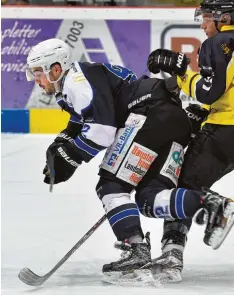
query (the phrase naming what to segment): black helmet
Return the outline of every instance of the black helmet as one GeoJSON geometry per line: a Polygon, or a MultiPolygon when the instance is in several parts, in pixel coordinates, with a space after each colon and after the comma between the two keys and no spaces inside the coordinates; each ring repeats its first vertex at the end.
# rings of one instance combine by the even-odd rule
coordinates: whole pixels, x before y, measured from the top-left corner
{"type": "Polygon", "coordinates": [[[230,13],[231,17],[233,17],[234,7],[234,0],[205,0],[200,3],[200,7],[196,9],[194,17],[197,21],[199,17],[204,14],[210,15],[214,21],[218,22],[219,21],[222,14],[226,13],[230,13]]]}

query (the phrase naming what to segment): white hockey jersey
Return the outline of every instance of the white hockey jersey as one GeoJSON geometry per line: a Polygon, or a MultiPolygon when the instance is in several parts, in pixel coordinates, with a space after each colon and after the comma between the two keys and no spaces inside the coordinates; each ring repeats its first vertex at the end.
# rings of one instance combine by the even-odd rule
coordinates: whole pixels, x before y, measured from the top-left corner
{"type": "Polygon", "coordinates": [[[62,93],[56,95],[57,103],[66,111],[70,113],[71,117],[70,121],[81,125],[80,128],[80,132],[74,140],[75,144],[80,151],[81,159],[87,162],[100,151],[111,145],[114,140],[118,124],[116,120],[116,105],[115,98],[119,90],[130,82],[136,80],[135,74],[131,71],[125,68],[108,64],[90,63],[83,63],[75,62],[72,67],[62,81],[62,93]]]}

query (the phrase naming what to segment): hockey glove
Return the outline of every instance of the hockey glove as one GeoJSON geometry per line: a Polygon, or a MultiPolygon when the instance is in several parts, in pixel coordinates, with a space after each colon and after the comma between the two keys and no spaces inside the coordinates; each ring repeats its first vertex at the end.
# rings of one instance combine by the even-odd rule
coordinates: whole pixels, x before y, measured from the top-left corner
{"type": "Polygon", "coordinates": [[[209,114],[209,111],[197,104],[189,104],[189,106],[185,108],[185,110],[189,118],[192,128],[192,137],[194,137],[201,128],[201,126],[202,122],[206,119],[209,114]]]}
{"type": "Polygon", "coordinates": [[[164,49],[158,49],[150,53],[149,58],[148,56],[147,66],[150,72],[156,74],[160,72],[160,70],[170,74],[171,75],[175,75],[184,76],[186,72],[188,64],[191,62],[189,60],[184,53],[176,52],[170,50],[164,49]]]}
{"type": "MultiPolygon", "coordinates": [[[[51,153],[54,159],[54,184],[58,184],[59,183],[64,182],[71,178],[77,168],[81,163],[82,162],[80,157],[76,150],[77,148],[71,143],[67,141],[68,142],[53,142],[49,147],[47,150],[47,155],[49,150],[50,154],[51,153]]],[[[44,183],[49,184],[50,184],[50,173],[48,169],[47,164],[43,171],[44,176],[45,174],[44,183]]]]}
{"type": "MultiPolygon", "coordinates": [[[[69,142],[71,143],[75,142],[73,140],[80,132],[82,128],[82,125],[72,121],[69,121],[67,127],[62,131],[58,134],[54,141],[54,142],[59,143],[65,143],[69,142]]],[[[46,165],[43,171],[43,174],[46,175],[44,182],[47,183],[49,183],[50,175],[48,164],[46,164],[46,165]]],[[[47,163],[48,163],[48,152],[46,155],[47,159],[47,163]]],[[[54,153],[53,156],[54,158],[54,153]]],[[[57,183],[59,183],[58,181],[57,183]]]]}

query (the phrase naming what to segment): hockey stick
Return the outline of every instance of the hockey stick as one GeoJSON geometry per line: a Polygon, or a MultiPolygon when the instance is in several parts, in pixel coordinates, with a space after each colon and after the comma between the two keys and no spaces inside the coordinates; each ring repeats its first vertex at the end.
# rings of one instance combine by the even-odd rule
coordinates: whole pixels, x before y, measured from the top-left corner
{"type": "Polygon", "coordinates": [[[49,171],[50,177],[50,185],[49,190],[52,194],[54,182],[55,177],[54,162],[54,157],[50,151],[48,149],[46,154],[47,158],[47,166],[49,171]]]}
{"type": "Polygon", "coordinates": [[[90,237],[94,232],[106,219],[106,215],[105,215],[100,218],[100,219],[85,235],[81,238],[65,256],[51,269],[48,273],[43,276],[39,276],[37,275],[28,268],[23,268],[20,272],[18,276],[20,280],[26,284],[33,286],[39,286],[43,284],[47,279],[49,279],[60,266],[69,259],[72,254],[90,237]]]}

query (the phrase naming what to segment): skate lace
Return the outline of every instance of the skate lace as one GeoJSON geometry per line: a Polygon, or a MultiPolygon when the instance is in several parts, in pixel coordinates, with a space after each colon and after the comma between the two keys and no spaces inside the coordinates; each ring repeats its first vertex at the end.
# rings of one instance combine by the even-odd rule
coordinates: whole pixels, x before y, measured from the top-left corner
{"type": "Polygon", "coordinates": [[[114,245],[115,248],[120,250],[122,251],[120,255],[121,256],[120,260],[128,258],[132,253],[132,249],[130,244],[127,242],[125,242],[117,241],[114,245]]]}
{"type": "MultiPolygon", "coordinates": [[[[128,240],[124,240],[126,241],[119,241],[115,242],[114,247],[122,251],[120,255],[120,260],[126,259],[132,255],[134,251],[130,244],[129,244],[128,240]]],[[[150,238],[150,232],[147,232],[145,236],[146,241],[149,250],[151,249],[150,238]]]]}
{"type": "Polygon", "coordinates": [[[121,260],[124,259],[128,258],[132,253],[132,250],[129,251],[125,250],[126,251],[122,251],[121,255],[120,253],[121,259],[121,260]]]}
{"type": "Polygon", "coordinates": [[[210,204],[216,203],[218,205],[222,206],[222,210],[224,210],[226,204],[230,199],[219,194],[218,193],[211,190],[205,187],[202,187],[203,191],[204,189],[206,193],[205,198],[205,203],[210,204]]]}

